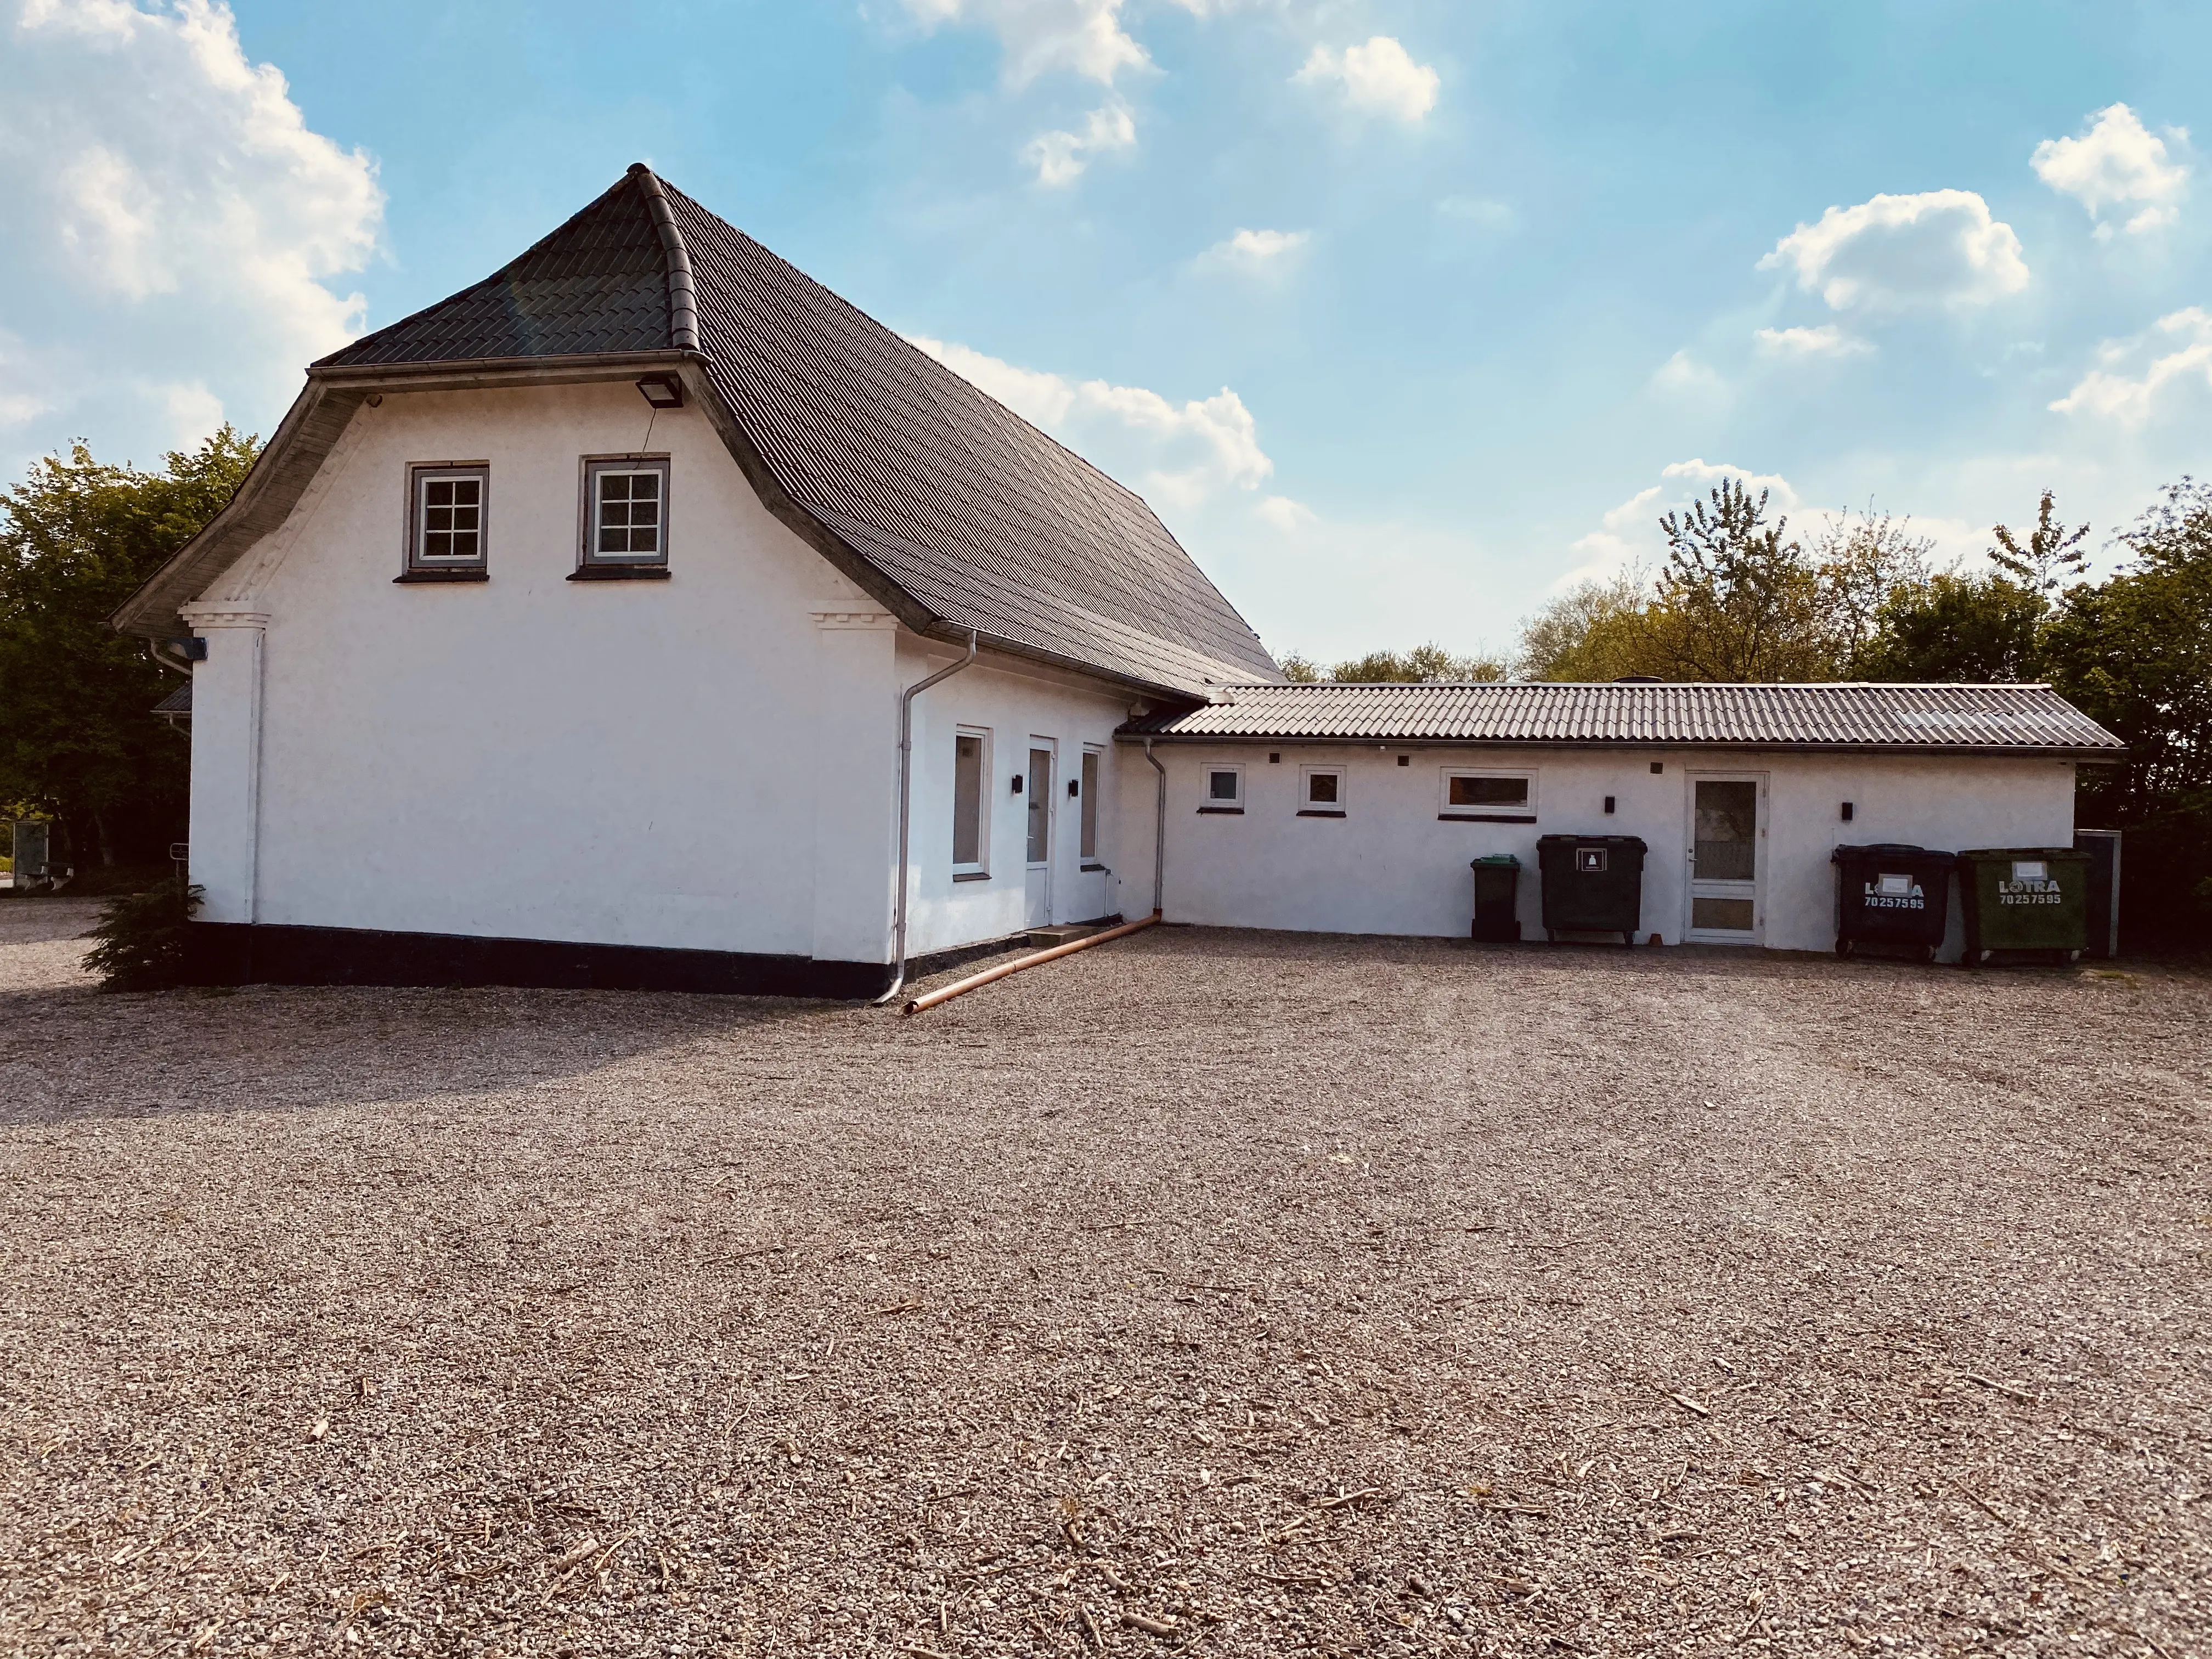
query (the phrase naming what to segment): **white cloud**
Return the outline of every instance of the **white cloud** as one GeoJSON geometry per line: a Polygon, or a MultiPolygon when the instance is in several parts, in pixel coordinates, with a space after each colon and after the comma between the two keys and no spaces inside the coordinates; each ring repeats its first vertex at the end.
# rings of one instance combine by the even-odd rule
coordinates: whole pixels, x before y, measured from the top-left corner
{"type": "Polygon", "coordinates": [[[1199,269],[1225,270],[1249,276],[1267,276],[1281,275],[1310,244],[1310,232],[1239,228],[1230,237],[1207,249],[1194,263],[1199,269]]]}
{"type": "Polygon", "coordinates": [[[1507,233],[1518,229],[1519,217],[1510,204],[1493,198],[1452,195],[1436,203],[1435,212],[1442,219],[1498,233],[1507,233]]]}
{"type": "Polygon", "coordinates": [[[1815,327],[1762,328],[1754,332],[1760,352],[1777,357],[1798,359],[1837,358],[1865,354],[1874,349],[1869,343],[1845,333],[1836,325],[1826,325],[1815,327]]]}
{"type": "Polygon", "coordinates": [[[1657,521],[1666,513],[1684,511],[1723,478],[1739,480],[1751,493],[1770,492],[1770,513],[1786,515],[1799,507],[1798,492],[1780,475],[1753,473],[1743,468],[1694,459],[1663,467],[1661,483],[1647,487],[1603,514],[1599,527],[1569,544],[1577,562],[1553,584],[1558,592],[1583,580],[1610,579],[1638,564],[1656,568],[1664,556],[1665,543],[1657,521]]]}
{"type": "Polygon", "coordinates": [[[1801,224],[1759,262],[1759,269],[1793,269],[1801,289],[1818,292],[1833,310],[1892,311],[1925,306],[1984,305],[2025,289],[2031,277],[2017,237],[2008,225],[1993,220],[1982,197],[1971,191],[1942,190],[1907,196],[1881,194],[1850,209],[1831,206],[1815,225],[1801,224]]]}
{"type": "Polygon", "coordinates": [[[243,422],[264,428],[296,386],[302,365],[352,338],[363,323],[362,296],[332,292],[328,279],[361,270],[376,248],[384,201],[371,160],[309,130],[279,70],[244,58],[231,12],[214,0],[155,0],[147,10],[125,0],[22,0],[0,54],[0,305],[33,349],[9,371],[34,381],[8,391],[14,410],[53,410],[84,430],[78,410],[104,408],[103,428],[151,443],[204,430],[233,403],[243,422]]]}
{"type": "Polygon", "coordinates": [[[1717,393],[1725,389],[1719,375],[1712,368],[1698,361],[1687,348],[1678,350],[1652,374],[1652,385],[1656,389],[1674,393],[1703,396],[1717,393]]]}
{"type": "MultiPolygon", "coordinates": [[[[2173,222],[2187,191],[2190,167],[2169,160],[2166,143],[2144,128],[2136,112],[2124,103],[2117,103],[2098,112],[2088,131],[2081,137],[2045,140],[2038,145],[2030,160],[2035,173],[2048,186],[2080,200],[2098,224],[2097,234],[2109,238],[2112,227],[2100,218],[2104,208],[2142,205],[2124,222],[2127,231],[2137,234],[2173,222]]],[[[2186,141],[2186,130],[2168,129],[2178,143],[2186,141]]]]}
{"type": "Polygon", "coordinates": [[[1416,63],[1396,39],[1378,34],[1364,44],[1338,50],[1318,45],[1292,79],[1295,83],[1340,86],[1347,103],[1356,110],[1389,116],[1407,123],[1419,122],[1435,106],[1441,81],[1435,69],[1416,63]]]}
{"type": "Polygon", "coordinates": [[[1190,507],[1229,489],[1255,490],[1274,470],[1258,442],[1255,421],[1236,392],[1225,387],[1212,397],[1177,404],[1146,388],[1113,385],[1102,380],[1073,381],[1054,374],[1024,368],[960,344],[913,335],[912,343],[1034,423],[1063,440],[1124,483],[1133,477],[1157,503],[1190,507]]]}
{"type": "Polygon", "coordinates": [[[2094,416],[2129,428],[2142,426],[2168,386],[2181,387],[2199,382],[2212,387],[2212,313],[2192,307],[2160,319],[2152,333],[2125,341],[2108,342],[2100,349],[2100,367],[2089,372],[2066,396],[2049,405],[2056,412],[2094,416]],[[2142,365],[2140,373],[2130,374],[2129,366],[2156,349],[2153,336],[2164,336],[2173,348],[2142,365]]]}
{"type": "Polygon", "coordinates": [[[1115,100],[1090,112],[1082,132],[1049,131],[1032,139],[1023,152],[1024,159],[1036,168],[1038,184],[1053,188],[1066,186],[1081,175],[1097,155],[1132,148],[1137,141],[1133,118],[1127,106],[1115,100]]]}
{"type": "Polygon", "coordinates": [[[1296,534],[1319,523],[1319,515],[1311,508],[1291,498],[1279,495],[1269,495],[1262,499],[1253,510],[1262,521],[1287,534],[1296,534]]]}
{"type": "Polygon", "coordinates": [[[1046,73],[1060,70],[1109,86],[1121,70],[1150,66],[1146,51],[1121,27],[1122,0],[904,0],[908,10],[926,29],[949,23],[988,27],[1000,38],[1006,77],[1011,84],[1023,85],[1046,73]]]}

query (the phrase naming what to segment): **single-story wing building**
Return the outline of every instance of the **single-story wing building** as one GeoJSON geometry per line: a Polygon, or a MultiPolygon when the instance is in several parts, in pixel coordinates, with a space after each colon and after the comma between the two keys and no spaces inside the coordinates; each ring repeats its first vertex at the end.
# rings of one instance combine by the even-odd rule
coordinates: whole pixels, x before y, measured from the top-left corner
{"type": "Polygon", "coordinates": [[[1471,857],[1525,848],[1540,831],[1636,833],[1650,844],[1644,925],[1659,936],[1820,948],[1836,841],[1893,839],[1948,846],[2065,842],[2076,765],[2118,757],[2118,743],[2044,687],[1297,686],[1142,500],[641,166],[493,276],[322,359],[234,499],[117,614],[190,679],[191,806],[196,971],[209,981],[629,986],[865,997],[885,994],[908,969],[1049,925],[1164,910],[1167,920],[1359,932],[1465,934],[1471,857]],[[1698,869],[1698,848],[1723,831],[1753,846],[1698,869]]]}

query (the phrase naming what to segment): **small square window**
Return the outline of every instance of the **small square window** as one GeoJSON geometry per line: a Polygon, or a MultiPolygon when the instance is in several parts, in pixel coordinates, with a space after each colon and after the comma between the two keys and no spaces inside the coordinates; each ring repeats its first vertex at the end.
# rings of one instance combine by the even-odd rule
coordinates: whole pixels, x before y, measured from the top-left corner
{"type": "Polygon", "coordinates": [[[1202,813],[1222,813],[1240,814],[1244,811],[1243,789],[1243,769],[1241,766],[1210,767],[1205,773],[1204,798],[1199,810],[1202,813]]]}
{"type": "Polygon", "coordinates": [[[1299,816],[1340,817],[1345,816],[1346,775],[1342,768],[1328,766],[1309,766],[1302,769],[1299,816]]]}
{"type": "Polygon", "coordinates": [[[617,571],[665,573],[669,554],[669,461],[665,456],[587,459],[585,464],[583,521],[579,571],[588,574],[617,571]]]}
{"type": "Polygon", "coordinates": [[[1534,778],[1531,774],[1492,772],[1444,768],[1439,817],[1465,818],[1475,821],[1533,822],[1536,817],[1534,778]]]}
{"type": "Polygon", "coordinates": [[[418,465],[410,469],[410,506],[405,574],[414,577],[481,577],[487,562],[488,466],[482,463],[418,465]]]}

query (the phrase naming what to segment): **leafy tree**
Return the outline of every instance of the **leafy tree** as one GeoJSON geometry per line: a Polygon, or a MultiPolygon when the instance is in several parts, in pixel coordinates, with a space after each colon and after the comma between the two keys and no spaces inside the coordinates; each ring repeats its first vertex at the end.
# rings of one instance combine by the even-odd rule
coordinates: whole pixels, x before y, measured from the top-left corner
{"type": "Polygon", "coordinates": [[[38,804],[77,828],[76,845],[90,842],[105,865],[122,854],[144,855],[173,836],[182,818],[188,772],[188,747],[149,712],[175,682],[149,660],[144,643],[115,633],[106,621],[115,609],[229,499],[252,465],[258,443],[227,426],[191,453],[170,453],[159,473],[96,462],[83,443],[35,463],[25,481],[0,493],[0,797],[38,804]]]}
{"type": "Polygon", "coordinates": [[[1942,572],[1892,590],[1875,611],[1874,629],[1855,654],[1853,678],[1902,682],[2023,683],[2038,677],[2039,630],[2048,605],[2039,594],[2002,574],[1973,575],[1942,572]]]}
{"type": "Polygon", "coordinates": [[[1887,513],[1876,514],[1871,503],[1863,513],[1838,514],[1821,530],[1808,554],[1818,588],[1816,627],[1822,643],[1823,678],[1864,678],[1861,663],[1882,630],[1884,612],[1899,594],[1929,582],[1933,542],[1911,532],[1910,522],[1887,513]]]}
{"type": "Polygon", "coordinates": [[[1292,683],[1456,683],[1498,681],[1507,678],[1507,664],[1484,654],[1455,655],[1433,641],[1402,653],[1383,650],[1337,664],[1327,670],[1297,653],[1280,659],[1286,678],[1292,683]]]}
{"type": "Polygon", "coordinates": [[[1659,645],[1648,586],[1641,572],[1632,570],[1608,580],[1584,580],[1552,599],[1523,623],[1519,641],[1517,670],[1523,678],[1557,682],[1599,682],[1647,674],[1664,678],[1668,663],[1659,645]]]}
{"type": "Polygon", "coordinates": [[[2083,769],[2079,821],[2129,830],[2123,884],[2124,927],[2134,940],[2203,945],[2212,934],[2212,487],[2185,477],[2120,538],[2134,553],[2131,562],[2102,584],[2078,583],[2068,589],[2042,634],[2045,667],[2057,690],[2130,744],[2124,767],[2083,769]]]}
{"type": "Polygon", "coordinates": [[[1658,583],[1654,623],[1668,678],[1729,682],[1802,680],[1825,678],[1831,654],[1822,623],[1822,591],[1817,573],[1799,543],[1786,539],[1787,518],[1767,523],[1768,490],[1753,500],[1741,480],[1724,479],[1686,514],[1667,514],[1659,522],[1670,550],[1658,583]]]}
{"type": "Polygon", "coordinates": [[[2055,597],[2073,579],[2078,580],[2087,572],[2087,555],[2081,544],[2090,531],[2087,523],[2069,532],[2055,514],[2054,492],[2047,488],[2041,493],[2036,525],[2024,548],[2008,527],[2001,524],[1992,529],[1997,545],[1988,550],[1988,556],[2010,580],[2028,591],[2047,599],[2055,597]]]}

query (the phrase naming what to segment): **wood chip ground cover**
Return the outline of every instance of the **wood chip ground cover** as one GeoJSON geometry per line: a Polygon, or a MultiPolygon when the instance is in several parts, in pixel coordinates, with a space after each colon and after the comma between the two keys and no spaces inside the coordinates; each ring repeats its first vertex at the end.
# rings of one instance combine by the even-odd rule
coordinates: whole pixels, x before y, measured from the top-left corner
{"type": "Polygon", "coordinates": [[[270,988],[118,998],[91,994],[76,967],[86,908],[0,901],[0,1652],[162,1655],[379,1652],[472,1655],[2113,1654],[2212,1653],[2206,1122],[2212,978],[2175,969],[1989,974],[1802,958],[1156,930],[1007,981],[914,1020],[844,1006],[610,994],[270,988]]]}

